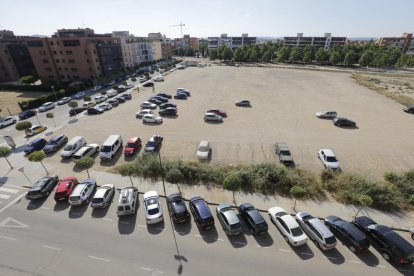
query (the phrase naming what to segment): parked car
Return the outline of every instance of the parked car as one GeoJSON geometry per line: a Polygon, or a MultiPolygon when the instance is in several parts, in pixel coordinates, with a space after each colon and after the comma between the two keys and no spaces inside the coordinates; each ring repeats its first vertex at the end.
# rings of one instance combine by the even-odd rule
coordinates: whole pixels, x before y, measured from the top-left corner
{"type": "Polygon", "coordinates": [[[87,179],[85,180],[80,182],[75,188],[69,197],[68,203],[72,206],[76,206],[81,205],[85,203],[89,203],[91,197],[96,187],[96,181],[92,179],[87,179]]]}
{"type": "Polygon", "coordinates": [[[99,108],[104,110],[105,111],[111,110],[112,109],[112,105],[109,103],[105,102],[100,104],[95,108],[99,108]]]}
{"type": "Polygon", "coordinates": [[[113,184],[106,184],[101,186],[100,186],[96,191],[91,201],[91,207],[94,208],[106,208],[111,202],[115,192],[115,188],[113,184]]]}
{"type": "Polygon", "coordinates": [[[307,243],[308,238],[302,230],[299,225],[291,215],[286,212],[283,208],[279,207],[273,207],[268,210],[269,217],[273,223],[274,223],[281,233],[286,241],[295,247],[301,246],[307,243]]]}
{"type": "Polygon", "coordinates": [[[149,78],[145,76],[140,76],[139,80],[140,82],[141,83],[142,83],[148,80],[149,78]]]}
{"type": "Polygon", "coordinates": [[[251,105],[250,101],[248,100],[241,100],[235,103],[236,106],[245,107],[250,107],[251,105]]]}
{"type": "Polygon", "coordinates": [[[155,104],[158,106],[162,104],[163,102],[157,98],[153,97],[153,98],[148,99],[148,102],[155,104]]]}
{"type": "Polygon", "coordinates": [[[112,107],[116,107],[120,104],[119,103],[116,99],[108,99],[106,102],[106,103],[111,104],[112,107]]]}
{"type": "Polygon", "coordinates": [[[316,218],[306,212],[300,212],[296,214],[296,219],[297,221],[304,231],[317,247],[323,250],[330,250],[335,248],[337,242],[335,236],[319,218],[316,218]]]}
{"type": "Polygon", "coordinates": [[[408,106],[403,109],[404,112],[414,114],[414,105],[410,105],[412,106],[408,106]]]}
{"type": "Polygon", "coordinates": [[[173,98],[172,97],[172,95],[164,92],[160,92],[162,93],[158,93],[157,96],[159,96],[169,99],[173,98]]]}
{"type": "Polygon", "coordinates": [[[32,200],[46,197],[52,192],[59,180],[57,175],[52,175],[54,176],[47,176],[40,179],[31,187],[26,195],[26,199],[32,200]]]}
{"type": "Polygon", "coordinates": [[[280,163],[287,165],[291,165],[294,163],[289,148],[286,143],[282,142],[279,142],[275,144],[275,152],[278,156],[280,163]]]}
{"type": "Polygon", "coordinates": [[[140,107],[143,109],[156,109],[157,105],[149,102],[147,101],[142,103],[141,103],[140,107]]]}
{"type": "Polygon", "coordinates": [[[96,107],[91,107],[87,109],[87,114],[89,115],[93,115],[100,114],[104,113],[104,110],[102,108],[96,107]]]}
{"type": "Polygon", "coordinates": [[[50,153],[55,152],[64,145],[68,142],[68,138],[66,135],[60,134],[62,135],[57,135],[51,138],[47,143],[43,149],[43,150],[46,154],[50,153]]]}
{"type": "Polygon", "coordinates": [[[188,97],[192,96],[191,95],[190,91],[188,89],[182,88],[177,88],[176,93],[179,94],[177,93],[182,93],[186,95],[188,97]]]}
{"type": "Polygon", "coordinates": [[[107,96],[101,95],[97,95],[99,96],[95,96],[94,99],[96,103],[100,103],[105,102],[108,98],[107,96]]]}
{"type": "Polygon", "coordinates": [[[349,222],[345,221],[338,217],[332,215],[325,218],[325,223],[328,227],[341,241],[347,245],[352,252],[356,253],[363,252],[368,249],[370,245],[369,241],[364,233],[360,230],[353,224],[349,222]]]}
{"type": "Polygon", "coordinates": [[[73,97],[75,99],[81,99],[85,97],[86,95],[86,93],[84,92],[80,92],[76,93],[73,97]]]}
{"type": "Polygon", "coordinates": [[[174,99],[179,99],[186,100],[187,98],[186,94],[182,93],[176,93],[178,94],[174,95],[174,99]]]}
{"type": "Polygon", "coordinates": [[[317,112],[316,115],[318,118],[325,119],[333,119],[337,117],[337,112],[335,111],[320,111],[322,112],[317,112]]]}
{"type": "Polygon", "coordinates": [[[61,98],[61,99],[57,101],[57,105],[63,105],[70,102],[71,100],[71,98],[69,97],[65,97],[61,98]]]}
{"type": "Polygon", "coordinates": [[[238,235],[242,233],[242,225],[235,211],[227,204],[221,204],[216,207],[216,214],[220,223],[221,224],[224,231],[228,236],[238,235]]]}
{"type": "MultiPolygon", "coordinates": [[[[161,102],[161,103],[157,105],[160,105],[164,103],[167,103],[168,101],[168,99],[160,96],[154,96],[152,97],[151,97],[149,101],[153,99],[159,102],[161,102]]],[[[155,103],[154,101],[153,103],[155,103]]]]}
{"type": "Polygon", "coordinates": [[[120,150],[122,151],[123,144],[123,140],[121,136],[116,134],[112,134],[114,135],[109,135],[102,145],[101,149],[100,150],[99,156],[102,161],[105,160],[110,160],[114,159],[115,156],[119,149],[120,150]]]}
{"type": "Polygon", "coordinates": [[[39,151],[43,149],[47,143],[47,142],[45,139],[41,138],[36,138],[27,145],[24,150],[25,154],[29,155],[30,154],[35,151],[39,151]]]}
{"type": "Polygon", "coordinates": [[[339,170],[340,168],[338,160],[337,160],[335,155],[332,150],[328,149],[320,149],[318,152],[318,157],[321,161],[326,169],[339,170]]]}
{"type": "Polygon", "coordinates": [[[141,139],[138,137],[131,137],[133,138],[129,138],[126,145],[124,149],[124,155],[127,156],[131,156],[138,152],[142,145],[141,139]]]}
{"type": "Polygon", "coordinates": [[[190,220],[191,218],[181,194],[177,193],[176,193],[169,195],[167,198],[167,205],[169,212],[170,216],[174,223],[182,223],[190,220]]]}
{"type": "Polygon", "coordinates": [[[82,106],[82,107],[86,109],[89,108],[93,107],[97,104],[95,102],[87,101],[88,102],[84,102],[82,106]]]}
{"type": "Polygon", "coordinates": [[[204,121],[207,122],[223,122],[223,117],[221,117],[221,116],[214,113],[206,113],[204,116],[204,121]]]}
{"type": "Polygon", "coordinates": [[[336,126],[345,127],[356,127],[356,123],[353,121],[349,119],[342,117],[337,117],[333,120],[333,124],[336,126]]]}
{"type": "Polygon", "coordinates": [[[156,117],[154,114],[145,114],[142,118],[144,124],[150,123],[151,124],[161,124],[163,121],[163,119],[159,116],[156,117]]]}
{"type": "Polygon", "coordinates": [[[207,113],[213,113],[218,115],[222,117],[227,117],[227,113],[223,110],[219,109],[211,109],[206,112],[207,113]]]}
{"type": "Polygon", "coordinates": [[[177,108],[172,107],[168,107],[164,109],[161,109],[159,112],[160,117],[161,116],[176,116],[177,114],[177,108]]]}
{"type": "Polygon", "coordinates": [[[84,107],[75,107],[77,108],[73,108],[69,110],[69,116],[74,116],[81,113],[86,110],[84,107]]]}
{"type": "Polygon", "coordinates": [[[146,82],[143,84],[143,87],[153,87],[154,86],[154,82],[150,81],[146,82]]]}
{"type": "Polygon", "coordinates": [[[201,160],[207,160],[209,158],[210,150],[210,145],[208,141],[201,141],[199,145],[197,150],[197,154],[196,154],[198,159],[201,160]]]}
{"type": "Polygon", "coordinates": [[[139,111],[135,114],[136,116],[136,118],[142,118],[144,115],[149,114],[153,114],[153,111],[150,109],[144,109],[139,111]]]}
{"type": "Polygon", "coordinates": [[[117,96],[113,98],[119,102],[117,103],[125,103],[126,99],[120,95],[117,96]]]}
{"type": "Polygon", "coordinates": [[[177,105],[172,103],[164,103],[159,106],[160,110],[163,109],[170,107],[177,108],[177,105]]]}
{"type": "Polygon", "coordinates": [[[72,192],[78,184],[78,181],[76,177],[68,177],[59,181],[59,182],[56,189],[54,197],[55,201],[58,202],[68,200],[69,197],[72,192]]]}
{"type": "Polygon", "coordinates": [[[47,128],[48,127],[44,126],[35,125],[25,130],[25,134],[28,136],[33,136],[42,132],[46,130],[47,128]]]}
{"type": "Polygon", "coordinates": [[[39,113],[40,112],[44,112],[52,109],[55,108],[55,103],[51,102],[47,102],[43,104],[38,108],[39,113]]]}
{"type": "Polygon", "coordinates": [[[63,158],[68,158],[73,156],[73,154],[77,152],[81,147],[86,146],[87,142],[86,141],[83,137],[79,136],[75,136],[67,143],[65,147],[61,150],[60,155],[63,158]]]}
{"type": "Polygon", "coordinates": [[[238,209],[240,215],[243,219],[247,225],[250,231],[253,235],[263,234],[267,232],[268,230],[268,225],[259,211],[252,205],[248,203],[244,203],[239,206],[238,209]]]}
{"type": "Polygon", "coordinates": [[[163,221],[163,214],[158,194],[156,191],[149,191],[144,194],[144,207],[146,220],[147,224],[154,224],[163,221]]]}
{"type": "Polygon", "coordinates": [[[28,110],[24,111],[23,110],[20,114],[19,112],[19,119],[22,120],[27,119],[36,115],[36,111],[34,110],[28,110]]]}
{"type": "Polygon", "coordinates": [[[191,198],[189,202],[189,207],[192,214],[194,218],[194,220],[199,229],[209,229],[213,227],[214,227],[214,218],[209,208],[207,202],[201,197],[197,196],[192,198],[191,198]]]}
{"type": "Polygon", "coordinates": [[[75,160],[78,160],[82,158],[83,157],[88,156],[90,157],[97,153],[98,153],[100,148],[98,144],[89,144],[87,145],[82,147],[77,151],[73,154],[72,158],[75,160]]]}
{"type": "Polygon", "coordinates": [[[371,219],[365,216],[361,216],[354,219],[353,223],[369,237],[372,242],[374,248],[376,248],[385,260],[397,263],[404,264],[410,264],[414,262],[414,246],[408,242],[388,226],[380,225],[371,219]]]}
{"type": "Polygon", "coordinates": [[[0,129],[5,127],[16,123],[17,121],[18,120],[14,117],[10,116],[8,116],[0,118],[0,129]]]}
{"type": "Polygon", "coordinates": [[[132,187],[127,187],[123,188],[120,192],[120,194],[117,207],[117,213],[118,217],[135,214],[138,204],[137,205],[138,199],[138,190],[136,187],[130,186],[132,187]]]}
{"type": "Polygon", "coordinates": [[[158,135],[153,135],[148,141],[145,146],[144,151],[150,153],[158,152],[161,147],[163,139],[164,138],[158,135]]]}
{"type": "Polygon", "coordinates": [[[164,77],[160,75],[155,77],[152,79],[156,82],[160,82],[164,81],[164,77]]]}
{"type": "Polygon", "coordinates": [[[125,92],[121,94],[120,95],[120,96],[127,100],[131,100],[132,98],[132,94],[129,92],[125,92]]]}
{"type": "Polygon", "coordinates": [[[92,90],[92,92],[96,92],[103,88],[102,86],[98,85],[99,86],[94,86],[92,90]]]}

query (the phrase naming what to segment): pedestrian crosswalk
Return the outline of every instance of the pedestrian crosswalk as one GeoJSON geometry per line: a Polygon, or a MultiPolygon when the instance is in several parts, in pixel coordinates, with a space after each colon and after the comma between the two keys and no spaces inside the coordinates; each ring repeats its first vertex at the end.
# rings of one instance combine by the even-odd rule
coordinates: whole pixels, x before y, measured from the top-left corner
{"type": "Polygon", "coordinates": [[[19,188],[14,186],[4,185],[0,187],[0,204],[2,204],[2,200],[7,200],[14,196],[15,195],[19,192],[19,188]]]}

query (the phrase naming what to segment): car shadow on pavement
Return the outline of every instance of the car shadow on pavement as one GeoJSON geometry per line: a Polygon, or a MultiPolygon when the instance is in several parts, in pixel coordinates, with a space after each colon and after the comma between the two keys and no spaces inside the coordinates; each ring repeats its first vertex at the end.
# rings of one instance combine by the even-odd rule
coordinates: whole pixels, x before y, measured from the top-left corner
{"type": "Polygon", "coordinates": [[[76,206],[71,206],[70,210],[69,211],[69,218],[72,219],[77,219],[82,217],[86,211],[89,205],[90,204],[82,204],[84,205],[76,206]]]}
{"type": "Polygon", "coordinates": [[[374,267],[379,265],[379,259],[369,250],[364,251],[366,252],[354,254],[359,258],[359,259],[367,265],[370,266],[374,267]]]}
{"type": "Polygon", "coordinates": [[[67,201],[64,201],[60,202],[56,202],[53,210],[56,212],[60,212],[65,210],[69,208],[70,206],[70,205],[67,201]]]}
{"type": "Polygon", "coordinates": [[[347,126],[335,126],[338,128],[348,130],[355,130],[360,128],[357,126],[353,127],[347,126]]]}
{"type": "Polygon", "coordinates": [[[60,163],[63,163],[67,164],[74,161],[73,160],[72,158],[61,158],[60,163]]]}
{"type": "Polygon", "coordinates": [[[123,146],[119,148],[119,149],[114,156],[114,158],[110,160],[100,160],[100,165],[105,167],[114,166],[123,154],[124,148],[124,146],[123,146]]]}
{"type": "Polygon", "coordinates": [[[101,218],[105,217],[109,210],[110,206],[110,205],[104,208],[93,208],[91,215],[92,218],[101,218]]]}
{"type": "Polygon", "coordinates": [[[241,248],[247,245],[247,240],[244,234],[242,233],[236,236],[230,236],[226,235],[231,244],[234,248],[241,248]]]}
{"type": "Polygon", "coordinates": [[[199,230],[203,240],[208,243],[213,243],[217,241],[218,239],[218,233],[215,226],[213,226],[213,227],[209,229],[199,230]]]}
{"type": "Polygon", "coordinates": [[[47,132],[43,135],[48,136],[54,135],[52,134],[55,132],[52,131],[48,131],[50,132],[47,132]]]}
{"type": "Polygon", "coordinates": [[[292,250],[300,259],[305,261],[306,260],[312,259],[314,256],[314,254],[308,244],[305,244],[301,246],[297,247],[292,246],[289,242],[287,242],[291,248],[292,250]]]}
{"type": "Polygon", "coordinates": [[[174,228],[176,232],[177,233],[182,236],[187,235],[191,232],[192,225],[191,221],[190,221],[182,223],[174,224],[174,228]]]}
{"type": "Polygon", "coordinates": [[[137,210],[135,213],[131,215],[118,217],[118,230],[119,234],[124,235],[128,235],[134,232],[135,227],[137,218],[137,210]]]}
{"type": "Polygon", "coordinates": [[[156,235],[161,233],[161,232],[165,230],[165,224],[164,220],[160,222],[155,224],[147,224],[147,229],[148,233],[153,234],[151,235],[156,235]]]}
{"type": "Polygon", "coordinates": [[[334,248],[334,249],[326,251],[325,250],[321,250],[321,251],[328,260],[332,263],[338,265],[342,264],[345,262],[345,258],[344,257],[337,249],[338,248],[334,248]]]}
{"type": "Polygon", "coordinates": [[[28,210],[35,210],[39,208],[44,204],[47,199],[47,197],[45,197],[43,198],[34,200],[30,200],[26,208],[28,210]]]}
{"type": "Polygon", "coordinates": [[[78,122],[78,118],[73,118],[69,120],[68,123],[69,124],[73,124],[77,122],[78,122]]]}
{"type": "Polygon", "coordinates": [[[225,122],[223,121],[218,122],[216,121],[205,121],[206,124],[210,124],[217,125],[222,124],[225,122]]]}
{"type": "MultiPolygon", "coordinates": [[[[0,177],[0,187],[7,183],[7,182],[9,178],[7,176],[3,176],[4,177],[0,177]]],[[[10,168],[9,172],[12,170],[10,168]]],[[[6,174],[7,175],[9,173],[6,174]]]]}
{"type": "Polygon", "coordinates": [[[26,144],[18,147],[15,147],[11,149],[11,152],[17,154],[17,153],[21,153],[22,152],[26,149],[27,145],[26,144]]]}
{"type": "Polygon", "coordinates": [[[273,240],[271,236],[270,236],[268,232],[265,233],[260,235],[253,235],[254,239],[255,239],[259,246],[264,247],[269,247],[273,244],[273,240]]]}

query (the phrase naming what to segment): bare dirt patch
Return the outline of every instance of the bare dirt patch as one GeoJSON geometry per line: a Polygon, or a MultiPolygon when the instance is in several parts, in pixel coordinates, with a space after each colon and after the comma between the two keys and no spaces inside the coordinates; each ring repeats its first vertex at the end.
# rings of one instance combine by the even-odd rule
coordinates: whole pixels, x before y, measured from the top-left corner
{"type": "Polygon", "coordinates": [[[9,115],[7,109],[9,109],[11,114],[14,115],[20,112],[21,111],[18,104],[19,101],[28,100],[38,98],[51,93],[39,92],[20,92],[4,91],[0,91],[0,109],[1,107],[2,111],[0,114],[1,116],[5,116],[9,115]]]}

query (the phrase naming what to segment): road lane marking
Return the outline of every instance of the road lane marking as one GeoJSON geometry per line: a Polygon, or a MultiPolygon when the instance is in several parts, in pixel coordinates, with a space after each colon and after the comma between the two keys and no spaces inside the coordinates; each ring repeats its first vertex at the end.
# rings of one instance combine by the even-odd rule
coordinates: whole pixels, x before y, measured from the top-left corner
{"type": "Polygon", "coordinates": [[[1,227],[8,228],[28,228],[29,226],[10,217],[9,217],[0,222],[0,229],[1,227]]]}
{"type": "Polygon", "coordinates": [[[147,226],[145,225],[138,225],[138,226],[143,228],[147,228],[147,226]]]}
{"type": "Polygon", "coordinates": [[[381,265],[376,266],[380,268],[385,268],[385,266],[381,265]]]}
{"type": "Polygon", "coordinates": [[[221,241],[225,241],[223,239],[219,238],[216,240],[221,241]]]}
{"type": "Polygon", "coordinates": [[[107,259],[98,257],[90,255],[88,255],[89,258],[98,260],[106,262],[109,262],[111,260],[107,259]]]}
{"type": "Polygon", "coordinates": [[[51,249],[54,250],[59,251],[62,249],[54,247],[45,245],[42,245],[43,248],[51,249]]]}
{"type": "Polygon", "coordinates": [[[164,272],[157,269],[156,268],[154,269],[149,268],[145,267],[140,267],[141,270],[150,271],[151,272],[155,272],[163,274],[164,272]]]}
{"type": "Polygon", "coordinates": [[[43,206],[40,208],[48,210],[51,208],[47,207],[43,207],[43,206]]]}
{"type": "Polygon", "coordinates": [[[299,253],[303,255],[313,256],[315,254],[310,253],[302,252],[299,253]]]}
{"type": "Polygon", "coordinates": [[[4,236],[0,236],[1,239],[11,240],[16,241],[16,239],[14,238],[12,238],[4,236]]]}
{"type": "Polygon", "coordinates": [[[0,194],[0,199],[9,199],[11,196],[10,195],[0,194]]]}
{"type": "MultiPolygon", "coordinates": [[[[269,248],[269,247],[257,245],[258,248],[265,248],[265,249],[269,248]]],[[[279,250],[280,250],[280,249],[279,248],[279,250]]],[[[289,250],[289,252],[290,252],[290,251],[289,250]]]]}
{"type": "Polygon", "coordinates": [[[278,250],[284,252],[289,252],[289,253],[292,251],[288,250],[279,248],[278,250]]]}
{"type": "Polygon", "coordinates": [[[123,222],[121,221],[120,223],[129,225],[129,223],[127,222],[123,222]]]}
{"type": "Polygon", "coordinates": [[[361,264],[361,262],[359,261],[355,261],[351,260],[348,262],[352,263],[361,264]]]}
{"type": "Polygon", "coordinates": [[[15,189],[3,188],[5,187],[0,187],[0,192],[12,193],[14,194],[18,192],[19,191],[15,189]]]}
{"type": "Polygon", "coordinates": [[[336,260],[338,259],[336,257],[332,257],[325,256],[327,259],[336,260]]]}
{"type": "Polygon", "coordinates": [[[197,234],[193,235],[196,237],[204,238],[205,237],[197,234]]]}
{"type": "Polygon", "coordinates": [[[103,220],[110,221],[112,221],[112,219],[104,218],[103,219],[103,220]]]}

